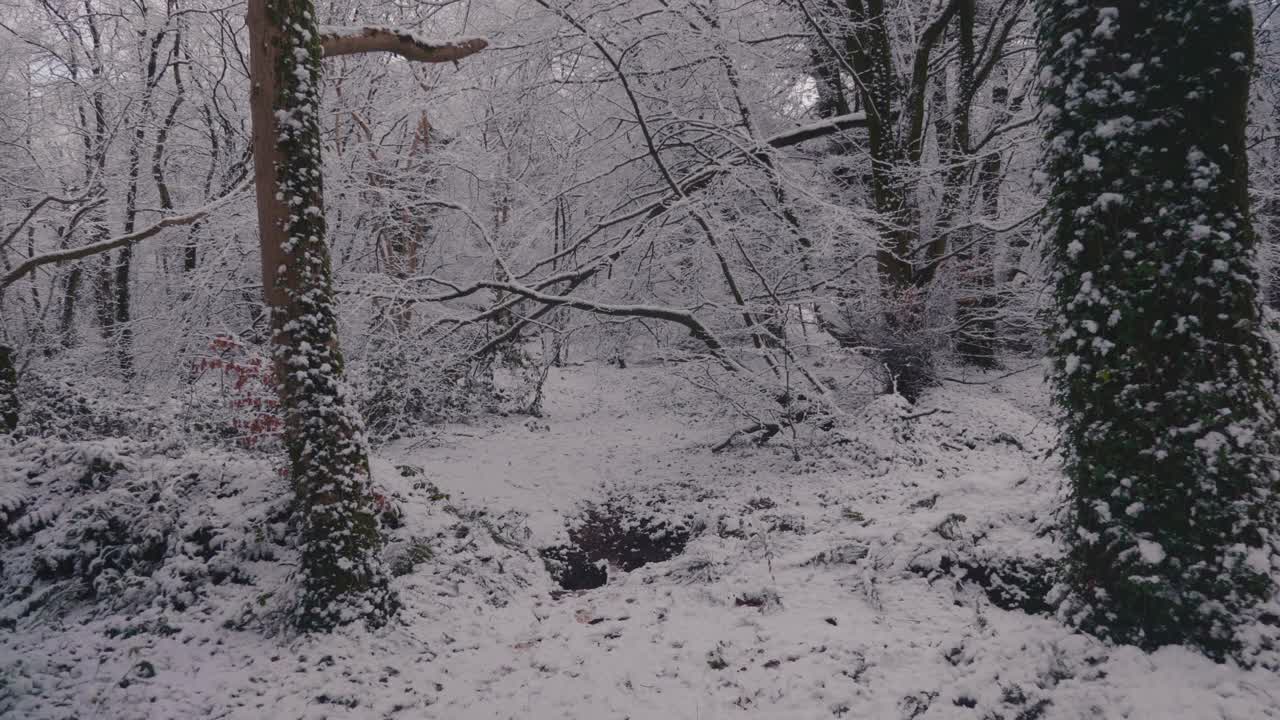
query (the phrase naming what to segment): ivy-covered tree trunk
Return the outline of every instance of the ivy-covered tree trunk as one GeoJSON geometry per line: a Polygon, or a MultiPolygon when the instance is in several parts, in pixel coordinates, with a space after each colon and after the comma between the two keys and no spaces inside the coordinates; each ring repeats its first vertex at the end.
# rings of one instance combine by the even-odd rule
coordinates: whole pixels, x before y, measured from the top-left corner
{"type": "Polygon", "coordinates": [[[1235,629],[1274,596],[1280,508],[1275,462],[1278,440],[1273,357],[1261,329],[1254,235],[1248,207],[1245,129],[1252,47],[1250,4],[1232,0],[1037,0],[1048,150],[1056,315],[1051,337],[1056,398],[1061,407],[1073,513],[1061,613],[1094,633],[1149,648],[1167,644],[1191,644],[1220,659],[1243,648],[1235,629]]]}
{"type": "Polygon", "coordinates": [[[285,440],[290,460],[290,474],[302,517],[301,597],[296,619],[301,628],[322,630],[360,619],[379,625],[395,610],[396,602],[380,559],[381,539],[370,484],[367,443],[355,403],[344,378],[343,356],[339,350],[321,179],[321,146],[317,112],[321,51],[320,39],[312,0],[250,0],[248,14],[250,34],[255,175],[259,215],[264,293],[271,315],[273,352],[285,418],[285,440]]]}

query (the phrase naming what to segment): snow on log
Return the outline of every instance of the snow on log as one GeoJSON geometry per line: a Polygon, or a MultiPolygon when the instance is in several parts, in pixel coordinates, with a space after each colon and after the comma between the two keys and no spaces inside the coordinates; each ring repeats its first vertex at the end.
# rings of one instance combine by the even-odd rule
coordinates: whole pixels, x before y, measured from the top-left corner
{"type": "Polygon", "coordinates": [[[438,40],[421,37],[408,30],[374,26],[356,26],[352,27],[322,26],[319,31],[323,57],[328,57],[369,52],[391,52],[412,61],[436,63],[461,60],[487,47],[488,41],[483,38],[471,38],[452,40],[438,40]]]}

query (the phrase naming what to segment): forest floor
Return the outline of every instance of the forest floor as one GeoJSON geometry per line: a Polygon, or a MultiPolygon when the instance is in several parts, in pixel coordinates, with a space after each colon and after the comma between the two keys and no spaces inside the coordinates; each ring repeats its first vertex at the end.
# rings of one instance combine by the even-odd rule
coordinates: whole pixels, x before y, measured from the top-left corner
{"type": "Polygon", "coordinates": [[[262,633],[262,624],[239,627],[230,608],[267,601],[263,590],[282,580],[264,569],[244,584],[223,583],[186,611],[149,611],[165,630],[121,631],[122,619],[83,611],[56,622],[17,620],[0,631],[0,716],[18,718],[663,718],[817,718],[1021,720],[1087,718],[1280,719],[1280,684],[1272,672],[1217,665],[1178,647],[1147,653],[1073,634],[1041,607],[1045,568],[1059,552],[1051,531],[1060,483],[1045,392],[1036,370],[975,385],[947,384],[910,406],[896,396],[863,397],[831,433],[811,429],[760,447],[741,441],[720,454],[710,449],[744,424],[660,366],[620,368],[591,364],[551,372],[542,418],[510,417],[474,425],[455,425],[381,449],[374,476],[404,511],[390,553],[401,565],[396,582],[404,607],[395,623],[378,631],[350,628],[324,638],[262,633]],[[602,587],[562,590],[546,571],[540,549],[574,543],[610,547],[656,529],[658,550],[674,556],[625,571],[614,562],[602,587]]]}

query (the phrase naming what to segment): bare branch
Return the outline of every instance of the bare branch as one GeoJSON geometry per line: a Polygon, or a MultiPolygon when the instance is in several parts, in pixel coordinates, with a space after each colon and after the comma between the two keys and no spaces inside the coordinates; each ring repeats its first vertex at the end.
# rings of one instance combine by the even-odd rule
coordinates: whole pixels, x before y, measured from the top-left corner
{"type": "MultiPolygon", "coordinates": [[[[63,205],[73,205],[86,201],[95,193],[99,191],[97,187],[93,187],[79,196],[70,198],[62,198],[54,196],[47,196],[32,206],[29,211],[4,239],[0,244],[0,250],[9,246],[20,232],[43,207],[50,202],[63,205]]],[[[101,204],[101,199],[94,204],[101,204]]]]}
{"type": "Polygon", "coordinates": [[[605,316],[650,318],[676,323],[688,329],[691,336],[704,343],[709,351],[727,370],[734,371],[742,370],[741,366],[727,356],[722,342],[689,311],[659,306],[633,305],[616,305],[601,303],[571,296],[546,294],[524,286],[509,282],[482,281],[475,284],[481,287],[508,292],[548,306],[563,306],[605,316]]]}
{"type": "Polygon", "coordinates": [[[766,141],[769,146],[776,149],[786,148],[806,141],[823,137],[842,131],[867,127],[867,116],[865,112],[858,112],[825,119],[772,136],[766,141]]]}
{"type": "Polygon", "coordinates": [[[252,185],[252,180],[247,180],[224,196],[202,207],[182,215],[166,217],[152,225],[137,231],[80,247],[57,251],[36,256],[27,259],[0,279],[0,290],[3,290],[30,272],[45,265],[72,260],[77,260],[110,251],[150,237],[169,227],[189,225],[205,217],[240,196],[241,192],[252,185]]]}

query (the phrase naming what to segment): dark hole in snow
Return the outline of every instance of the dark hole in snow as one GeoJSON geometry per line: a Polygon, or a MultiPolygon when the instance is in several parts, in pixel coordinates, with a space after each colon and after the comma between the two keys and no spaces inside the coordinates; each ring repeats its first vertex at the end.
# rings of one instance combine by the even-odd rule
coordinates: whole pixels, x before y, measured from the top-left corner
{"type": "Polygon", "coordinates": [[[607,571],[603,564],[590,560],[584,552],[574,546],[562,545],[542,549],[540,553],[548,570],[559,585],[566,590],[587,590],[601,587],[607,583],[607,571]]]}
{"type": "Polygon", "coordinates": [[[666,561],[682,553],[692,535],[692,531],[684,521],[656,517],[642,506],[637,510],[612,500],[599,505],[592,505],[568,528],[569,544],[544,548],[540,552],[549,571],[560,586],[566,590],[581,590],[602,587],[607,581],[607,572],[604,563],[629,572],[649,563],[666,561]]]}

